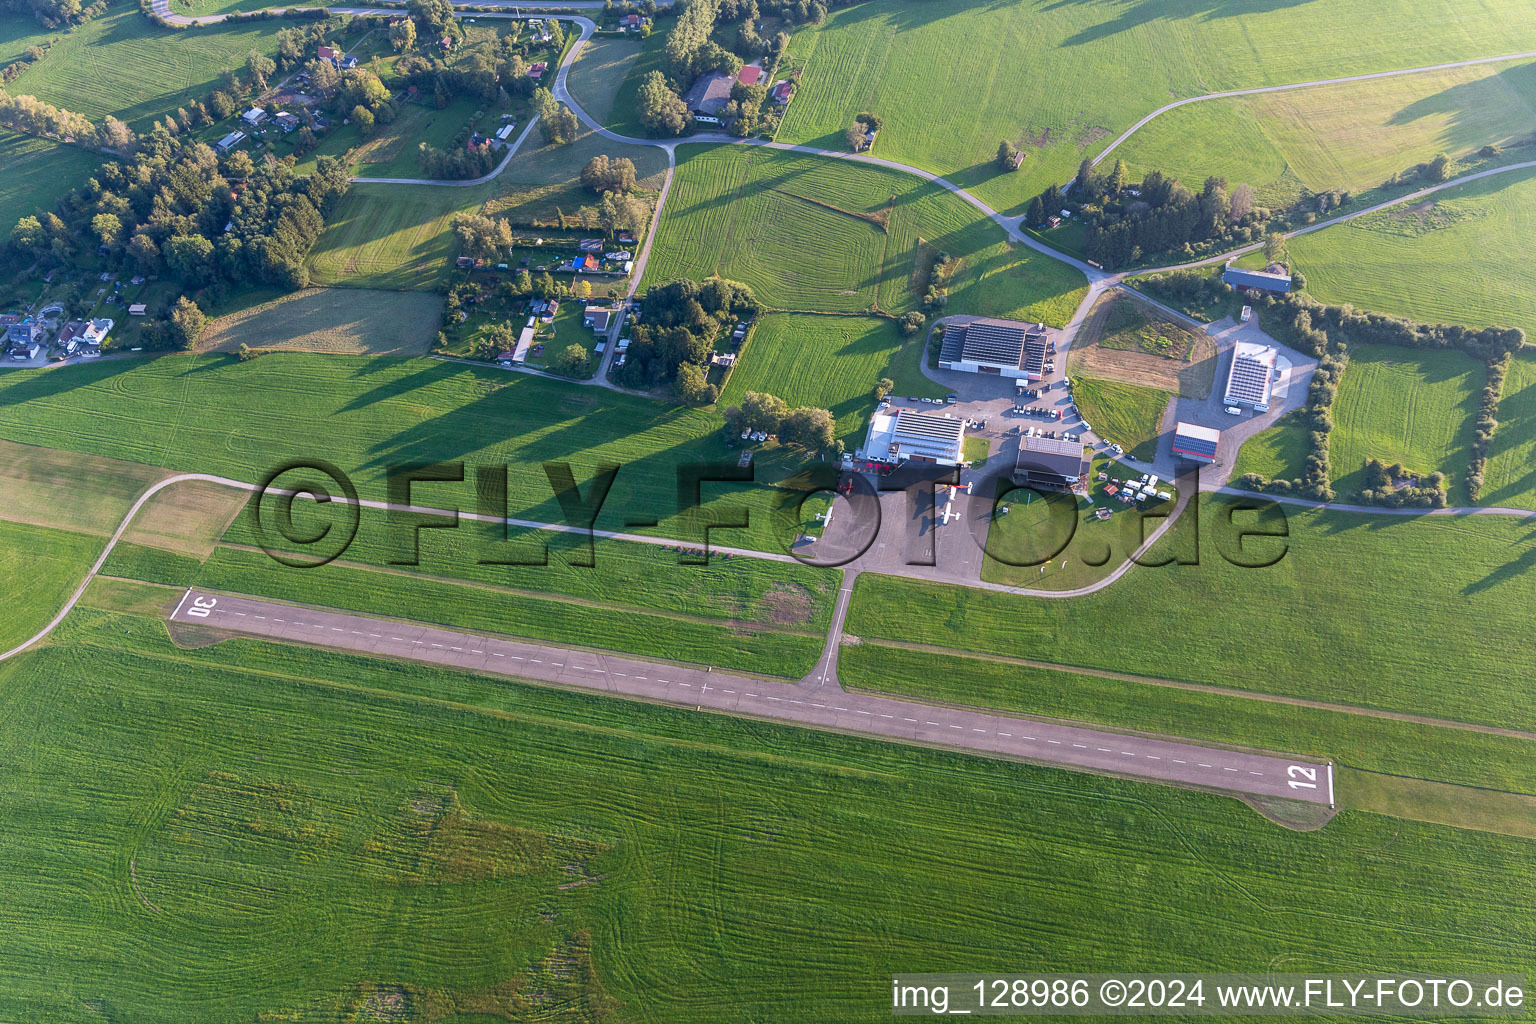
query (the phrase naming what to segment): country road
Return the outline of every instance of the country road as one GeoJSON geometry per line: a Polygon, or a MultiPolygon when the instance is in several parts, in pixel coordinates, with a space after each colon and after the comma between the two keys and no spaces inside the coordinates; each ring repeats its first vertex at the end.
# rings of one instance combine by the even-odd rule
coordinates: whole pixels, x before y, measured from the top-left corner
{"type": "Polygon", "coordinates": [[[170,616],[171,621],[262,638],[419,662],[646,701],[896,741],[1252,796],[1291,799],[1333,806],[1332,764],[1214,747],[842,691],[832,679],[812,676],[798,684],[463,632],[412,622],[382,619],[189,588],[170,616]]]}

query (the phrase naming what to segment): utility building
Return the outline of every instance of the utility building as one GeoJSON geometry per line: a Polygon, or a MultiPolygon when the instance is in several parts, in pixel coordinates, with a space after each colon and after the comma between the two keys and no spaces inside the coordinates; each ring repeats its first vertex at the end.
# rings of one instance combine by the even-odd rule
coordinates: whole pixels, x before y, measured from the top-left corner
{"type": "Polygon", "coordinates": [[[1273,347],[1247,342],[1238,342],[1235,347],[1225,394],[1225,403],[1229,406],[1246,406],[1258,411],[1267,411],[1270,402],[1272,385],[1278,353],[1273,347]]]}
{"type": "Polygon", "coordinates": [[[902,409],[894,412],[878,413],[873,417],[865,447],[860,457],[872,461],[896,464],[911,461],[957,467],[962,461],[965,421],[948,414],[924,413],[909,409],[902,409]]]}
{"type": "Polygon", "coordinates": [[[1172,450],[1174,455],[1181,459],[1206,464],[1216,463],[1220,436],[1220,432],[1215,429],[1181,421],[1176,424],[1172,450]]]}

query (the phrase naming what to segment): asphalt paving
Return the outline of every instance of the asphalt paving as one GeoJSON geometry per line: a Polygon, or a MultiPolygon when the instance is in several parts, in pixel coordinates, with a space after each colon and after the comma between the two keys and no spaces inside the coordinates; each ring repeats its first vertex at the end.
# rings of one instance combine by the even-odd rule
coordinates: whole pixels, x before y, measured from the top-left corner
{"type": "Polygon", "coordinates": [[[434,664],[469,671],[606,693],[617,696],[881,738],[1253,796],[1289,798],[1332,806],[1332,769],[1327,764],[900,700],[841,691],[835,681],[835,648],[850,594],[841,592],[827,653],[809,676],[799,684],[522,641],[485,636],[416,623],[396,621],[189,589],[170,615],[173,622],[206,626],[251,636],[434,664]]]}

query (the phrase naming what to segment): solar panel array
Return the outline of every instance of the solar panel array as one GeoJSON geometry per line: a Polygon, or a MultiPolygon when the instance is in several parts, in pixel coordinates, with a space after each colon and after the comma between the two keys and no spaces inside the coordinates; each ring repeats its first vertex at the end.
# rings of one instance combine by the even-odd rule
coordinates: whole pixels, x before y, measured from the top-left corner
{"type": "Polygon", "coordinates": [[[1269,403],[1271,378],[1274,356],[1273,349],[1239,344],[1234,355],[1226,392],[1227,402],[1240,402],[1254,406],[1265,406],[1269,403]]]}
{"type": "Polygon", "coordinates": [[[965,334],[963,346],[963,359],[974,362],[1018,366],[1024,346],[1025,330],[1022,325],[983,320],[976,320],[965,325],[965,334]]]}

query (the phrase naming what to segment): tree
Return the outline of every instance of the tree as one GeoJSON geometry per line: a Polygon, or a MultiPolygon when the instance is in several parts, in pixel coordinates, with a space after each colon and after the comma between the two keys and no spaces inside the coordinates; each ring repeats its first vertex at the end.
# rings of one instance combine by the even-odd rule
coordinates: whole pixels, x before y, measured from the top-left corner
{"type": "Polygon", "coordinates": [[[1448,179],[1451,161],[1449,156],[1444,153],[1440,153],[1425,166],[1423,177],[1430,182],[1442,182],[1448,179]]]}
{"type": "Polygon", "coordinates": [[[581,180],[584,185],[599,194],[606,192],[627,193],[635,188],[637,177],[633,162],[628,158],[611,158],[605,155],[600,154],[591,158],[581,173],[581,180]]]}
{"type": "Polygon", "coordinates": [[[394,23],[389,27],[388,36],[393,49],[397,52],[402,52],[414,48],[417,36],[415,23],[407,17],[394,23]]]}
{"type": "Polygon", "coordinates": [[[1093,179],[1093,165],[1091,159],[1085,157],[1081,162],[1076,176],[1074,180],[1077,189],[1082,193],[1091,194],[1093,179]]]}
{"type": "Polygon", "coordinates": [[[541,131],[546,142],[553,144],[566,144],[574,140],[580,129],[579,121],[575,114],[563,105],[556,103],[551,111],[541,117],[541,131]]]}
{"type": "Polygon", "coordinates": [[[515,292],[520,295],[527,295],[532,293],[533,289],[533,283],[531,275],[527,269],[523,268],[518,270],[513,279],[512,286],[515,292]]]}
{"type": "Polygon", "coordinates": [[[1241,221],[1255,211],[1254,190],[1250,185],[1241,184],[1234,189],[1231,196],[1228,217],[1231,222],[1236,223],[1241,221]]]}
{"type": "Polygon", "coordinates": [[[579,279],[574,282],[571,289],[573,297],[581,299],[589,299],[592,294],[592,285],[587,279],[579,279]]]}
{"type": "Polygon", "coordinates": [[[835,437],[835,421],[831,412],[824,409],[806,407],[795,409],[784,418],[778,431],[781,443],[798,445],[810,451],[819,451],[831,446],[835,437]]]}
{"type": "Polygon", "coordinates": [[[891,378],[882,377],[877,380],[874,391],[874,395],[877,402],[884,401],[887,396],[894,390],[895,383],[891,378]]]}
{"type": "Polygon", "coordinates": [[[996,158],[999,169],[1005,171],[1017,170],[1020,165],[1020,151],[1012,142],[1005,139],[999,145],[996,158]]]}
{"type": "Polygon", "coordinates": [[[1117,158],[1110,177],[1109,187],[1116,196],[1123,194],[1129,184],[1129,172],[1125,160],[1117,158]]]}
{"type": "Polygon", "coordinates": [[[143,233],[137,233],[130,239],[126,248],[126,254],[136,268],[143,274],[155,273],[159,269],[161,260],[159,248],[151,237],[143,233]]]}
{"type": "Polygon", "coordinates": [[[322,97],[329,97],[339,86],[341,81],[340,74],[332,63],[327,60],[313,59],[306,64],[305,68],[310,77],[310,83],[322,97]]]}
{"type": "Polygon", "coordinates": [[[184,295],[177,300],[168,318],[167,325],[168,335],[173,344],[180,349],[189,350],[194,347],[207,322],[207,318],[198,306],[184,295]]]}
{"type": "Polygon", "coordinates": [[[1028,207],[1026,214],[1026,222],[1029,227],[1038,228],[1044,227],[1047,215],[1043,201],[1041,196],[1037,194],[1032,200],[1028,207]]]}
{"type": "Polygon", "coordinates": [[[588,353],[585,347],[576,343],[571,343],[556,356],[552,366],[557,372],[571,376],[584,375],[589,368],[589,360],[588,353]]]}
{"type": "Polygon", "coordinates": [[[265,88],[270,76],[277,70],[276,64],[272,59],[257,51],[253,50],[248,53],[245,64],[246,73],[256,88],[260,89],[265,88]]]}
{"type": "Polygon", "coordinates": [[[1283,234],[1276,232],[1270,232],[1265,236],[1264,245],[1264,252],[1267,264],[1285,263],[1287,255],[1286,240],[1283,234]]]}
{"type": "Polygon", "coordinates": [[[643,79],[639,89],[639,112],[641,120],[650,134],[660,136],[678,136],[686,129],[690,120],[688,108],[679,96],[669,87],[663,74],[659,71],[652,71],[643,79]]]}
{"type": "Polygon", "coordinates": [[[361,134],[365,136],[371,134],[375,121],[373,113],[365,107],[360,104],[353,107],[350,116],[351,122],[357,126],[361,134]]]}
{"type": "Polygon", "coordinates": [[[785,402],[776,396],[766,393],[746,392],[741,407],[741,414],[746,425],[753,430],[777,434],[789,411],[785,402]]]}
{"type": "Polygon", "coordinates": [[[433,38],[441,36],[453,21],[454,14],[452,4],[447,0],[409,0],[408,9],[411,18],[415,21],[433,38]]]}
{"type": "Polygon", "coordinates": [[[203,284],[210,279],[214,268],[212,264],[213,245],[206,237],[196,234],[171,236],[162,244],[162,255],[169,270],[187,283],[203,284]]]}
{"type": "Polygon", "coordinates": [[[103,245],[110,246],[115,245],[122,235],[123,227],[121,220],[118,216],[110,213],[99,213],[93,217],[91,223],[93,232],[97,235],[103,245]]]}
{"type": "Polygon", "coordinates": [[[244,150],[232,150],[223,157],[224,172],[226,177],[241,180],[247,179],[254,173],[255,167],[254,162],[248,152],[244,150]]]}
{"type": "Polygon", "coordinates": [[[847,130],[846,137],[850,149],[855,152],[859,152],[864,148],[867,130],[863,123],[855,121],[847,130]]]}
{"type": "Polygon", "coordinates": [[[919,333],[926,322],[926,318],[921,311],[913,311],[904,315],[900,321],[903,334],[909,337],[914,336],[919,333]]]}
{"type": "Polygon", "coordinates": [[[679,365],[676,376],[676,385],[679,396],[687,403],[693,405],[712,404],[718,397],[718,390],[708,383],[706,368],[697,363],[685,362],[679,365]]]}

